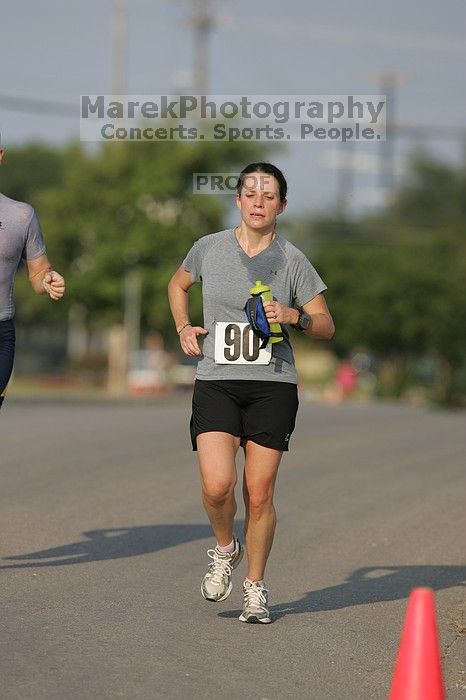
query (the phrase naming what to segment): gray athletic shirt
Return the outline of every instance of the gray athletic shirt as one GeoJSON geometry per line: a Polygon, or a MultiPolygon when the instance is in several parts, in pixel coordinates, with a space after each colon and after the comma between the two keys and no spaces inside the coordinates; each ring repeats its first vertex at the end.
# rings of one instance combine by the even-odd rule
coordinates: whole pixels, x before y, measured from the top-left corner
{"type": "Polygon", "coordinates": [[[268,365],[249,364],[219,364],[214,361],[216,322],[247,322],[244,306],[257,279],[269,286],[275,300],[288,307],[300,307],[327,288],[313,266],[301,251],[278,234],[268,247],[253,257],[249,257],[243,250],[237,240],[233,228],[199,238],[183,261],[183,268],[190,273],[193,282],[202,281],[204,327],[210,332],[203,340],[203,356],[198,363],[196,377],[202,380],[258,380],[297,383],[293,352],[288,336],[288,327],[284,325],[285,337],[283,341],[271,344],[272,357],[268,365]]]}
{"type": "Polygon", "coordinates": [[[13,301],[13,288],[16,272],[21,260],[32,260],[42,255],[46,252],[39,222],[34,210],[29,204],[13,200],[0,193],[0,321],[14,318],[15,309],[13,301]]]}

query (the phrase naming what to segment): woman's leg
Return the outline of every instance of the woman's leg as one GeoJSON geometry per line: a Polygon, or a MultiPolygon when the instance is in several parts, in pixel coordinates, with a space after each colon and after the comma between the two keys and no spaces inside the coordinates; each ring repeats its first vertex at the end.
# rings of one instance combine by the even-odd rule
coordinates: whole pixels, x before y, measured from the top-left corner
{"type": "Polygon", "coordinates": [[[243,484],[243,495],[246,509],[245,528],[246,549],[248,558],[248,569],[247,578],[251,581],[263,581],[266,563],[272,546],[276,522],[276,516],[273,499],[276,478],[282,455],[281,451],[262,446],[248,439],[244,440],[245,462],[243,484]]]}
{"type": "Polygon", "coordinates": [[[12,372],[13,366],[15,346],[15,330],[13,321],[4,321],[0,323],[0,408],[2,404],[4,397],[3,395],[6,388],[12,372]]]}
{"type": "Polygon", "coordinates": [[[219,546],[226,546],[230,544],[233,538],[233,523],[237,508],[234,493],[237,477],[235,458],[240,444],[240,438],[225,432],[212,431],[199,434],[196,441],[201,480],[203,502],[219,546]]]}

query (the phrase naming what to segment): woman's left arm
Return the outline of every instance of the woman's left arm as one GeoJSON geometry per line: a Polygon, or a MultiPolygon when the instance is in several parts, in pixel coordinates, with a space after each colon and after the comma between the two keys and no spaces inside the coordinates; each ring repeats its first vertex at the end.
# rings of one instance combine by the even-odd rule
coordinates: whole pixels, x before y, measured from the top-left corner
{"type": "Polygon", "coordinates": [[[305,304],[302,308],[304,312],[310,316],[310,321],[308,329],[303,333],[311,337],[328,340],[332,338],[335,332],[335,328],[333,320],[322,292],[305,304]]]}
{"type": "MultiPolygon", "coordinates": [[[[331,339],[335,331],[335,327],[324,297],[322,293],[319,294],[301,308],[309,317],[310,320],[307,329],[302,332],[308,336],[320,339],[331,339]]],[[[300,314],[298,309],[286,307],[277,301],[265,301],[264,307],[269,324],[275,322],[282,324],[296,325],[298,323],[300,314]]]]}

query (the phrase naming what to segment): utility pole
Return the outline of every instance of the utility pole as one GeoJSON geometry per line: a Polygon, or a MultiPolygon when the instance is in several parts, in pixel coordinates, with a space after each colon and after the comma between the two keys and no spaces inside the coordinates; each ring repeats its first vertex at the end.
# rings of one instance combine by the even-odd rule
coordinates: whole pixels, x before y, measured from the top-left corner
{"type": "Polygon", "coordinates": [[[386,95],[386,140],[381,143],[379,178],[379,186],[389,199],[393,192],[395,179],[394,172],[395,168],[394,159],[395,118],[395,95],[399,80],[399,76],[396,72],[389,70],[382,70],[379,75],[380,83],[380,94],[386,95]]]}
{"type": "Polygon", "coordinates": [[[128,384],[128,373],[131,369],[135,357],[134,353],[139,350],[140,344],[141,287],[141,276],[138,268],[132,267],[127,269],[124,279],[124,319],[123,324],[111,326],[107,339],[108,361],[108,391],[115,395],[122,395],[127,392],[128,384]]]}
{"type": "Polygon", "coordinates": [[[337,184],[336,207],[338,214],[341,218],[345,217],[349,208],[350,200],[353,191],[355,170],[354,167],[354,160],[355,152],[353,143],[349,142],[340,150],[340,156],[342,159],[337,171],[337,184]]]}
{"type": "Polygon", "coordinates": [[[395,140],[399,134],[398,129],[396,113],[396,91],[400,86],[408,81],[409,76],[404,72],[392,69],[383,69],[369,74],[370,82],[375,83],[378,87],[379,94],[386,96],[386,140],[381,142],[379,146],[379,166],[377,176],[377,185],[381,192],[384,199],[388,204],[393,194],[395,183],[395,140]]]}
{"type": "Polygon", "coordinates": [[[209,72],[209,35],[214,25],[213,15],[211,5],[211,0],[192,0],[193,4],[192,12],[190,18],[190,25],[193,31],[193,94],[204,95],[208,94],[210,77],[209,72]]]}
{"type": "Polygon", "coordinates": [[[125,94],[127,86],[126,83],[127,36],[127,12],[123,0],[113,0],[111,8],[111,45],[110,68],[110,87],[112,95],[118,95],[125,94]]]}
{"type": "Polygon", "coordinates": [[[132,353],[138,350],[140,346],[141,320],[141,275],[138,267],[132,267],[127,270],[124,281],[124,326],[126,330],[128,360],[131,361],[132,353]]]}

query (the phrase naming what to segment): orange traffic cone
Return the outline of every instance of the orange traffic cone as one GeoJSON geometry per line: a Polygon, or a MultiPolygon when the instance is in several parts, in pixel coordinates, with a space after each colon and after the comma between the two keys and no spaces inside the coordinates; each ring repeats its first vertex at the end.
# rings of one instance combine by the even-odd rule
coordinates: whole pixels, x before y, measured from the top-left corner
{"type": "Polygon", "coordinates": [[[435,604],[433,590],[426,588],[417,588],[412,591],[409,598],[391,690],[388,700],[445,700],[445,694],[443,681],[436,621],[435,604]]]}

